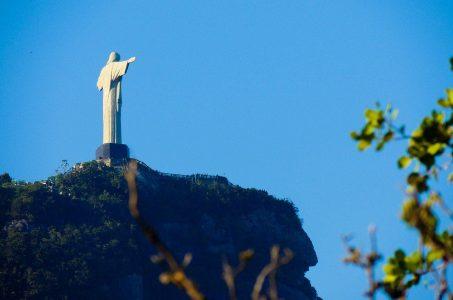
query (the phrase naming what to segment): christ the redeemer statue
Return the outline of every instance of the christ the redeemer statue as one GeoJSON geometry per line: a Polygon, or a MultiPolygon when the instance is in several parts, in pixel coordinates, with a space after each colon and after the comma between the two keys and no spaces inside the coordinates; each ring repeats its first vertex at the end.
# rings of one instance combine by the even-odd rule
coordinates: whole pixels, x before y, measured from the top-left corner
{"type": "Polygon", "coordinates": [[[109,143],[122,144],[121,133],[121,83],[122,77],[126,74],[129,64],[135,61],[135,56],[125,61],[119,61],[120,57],[118,53],[114,52],[111,52],[106,65],[101,70],[97,83],[97,88],[103,91],[103,144],[109,143]]]}
{"type": "Polygon", "coordinates": [[[103,91],[103,144],[96,149],[96,159],[106,161],[111,164],[118,162],[120,163],[129,158],[129,149],[126,145],[122,144],[121,131],[121,83],[122,77],[126,74],[129,64],[135,61],[135,56],[125,61],[119,61],[120,57],[117,52],[111,52],[107,63],[101,70],[97,83],[97,88],[103,91]]]}

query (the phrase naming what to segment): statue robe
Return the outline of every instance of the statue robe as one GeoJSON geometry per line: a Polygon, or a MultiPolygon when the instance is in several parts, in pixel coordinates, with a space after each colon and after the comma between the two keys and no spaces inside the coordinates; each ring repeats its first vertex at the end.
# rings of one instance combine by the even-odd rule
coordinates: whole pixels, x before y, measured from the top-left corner
{"type": "Polygon", "coordinates": [[[127,61],[121,61],[119,62],[110,62],[102,69],[97,82],[97,87],[99,90],[103,90],[103,143],[115,143],[122,144],[121,135],[121,82],[122,76],[126,74],[128,63],[127,61]]]}

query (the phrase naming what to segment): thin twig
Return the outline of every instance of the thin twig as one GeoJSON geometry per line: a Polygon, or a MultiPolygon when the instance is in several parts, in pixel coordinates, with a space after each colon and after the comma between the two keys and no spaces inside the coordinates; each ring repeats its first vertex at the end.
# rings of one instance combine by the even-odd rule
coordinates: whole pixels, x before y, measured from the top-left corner
{"type": "Polygon", "coordinates": [[[444,259],[440,267],[440,282],[438,286],[438,288],[436,300],[440,300],[444,299],[444,296],[448,295],[448,299],[449,299],[453,298],[453,296],[449,291],[449,287],[447,279],[447,274],[448,260],[444,259]]]}
{"type": "MultiPolygon", "coordinates": [[[[183,289],[190,298],[196,300],[201,300],[205,298],[203,294],[199,291],[194,282],[187,277],[184,271],[185,266],[188,262],[179,265],[177,261],[171,252],[160,238],[156,230],[144,221],[141,216],[138,207],[138,195],[136,182],[137,164],[136,160],[131,160],[125,173],[125,178],[127,182],[129,191],[129,207],[130,213],[137,223],[148,240],[157,250],[168,266],[169,272],[163,273],[161,274],[160,279],[162,283],[171,283],[180,288],[183,289]]],[[[185,261],[190,261],[190,257],[189,259],[185,259],[185,261]]]]}
{"type": "Polygon", "coordinates": [[[255,252],[251,249],[248,249],[239,253],[239,262],[238,266],[234,268],[229,264],[227,259],[225,257],[223,264],[223,272],[222,276],[228,288],[230,297],[231,300],[236,300],[237,298],[235,282],[236,277],[245,269],[248,263],[252,258],[255,252]]]}
{"type": "Polygon", "coordinates": [[[364,270],[367,277],[369,287],[365,294],[368,299],[373,300],[375,297],[377,290],[382,287],[382,282],[377,282],[375,279],[375,272],[374,270],[378,261],[381,259],[381,255],[379,254],[377,249],[376,228],[374,225],[370,225],[368,229],[369,233],[371,248],[371,252],[362,254],[360,250],[354,247],[349,244],[350,240],[350,236],[342,236],[343,245],[344,244],[349,255],[342,260],[346,263],[356,265],[364,270]]]}
{"type": "Polygon", "coordinates": [[[261,294],[262,288],[266,278],[273,273],[272,280],[270,277],[270,288],[269,295],[272,300],[278,299],[278,295],[276,287],[275,274],[274,272],[283,265],[288,264],[292,259],[294,255],[290,249],[284,249],[284,256],[280,257],[280,247],[275,245],[271,249],[270,253],[271,259],[270,263],[264,267],[258,276],[254,285],[251,297],[254,300],[258,300],[261,298],[261,294]]]}

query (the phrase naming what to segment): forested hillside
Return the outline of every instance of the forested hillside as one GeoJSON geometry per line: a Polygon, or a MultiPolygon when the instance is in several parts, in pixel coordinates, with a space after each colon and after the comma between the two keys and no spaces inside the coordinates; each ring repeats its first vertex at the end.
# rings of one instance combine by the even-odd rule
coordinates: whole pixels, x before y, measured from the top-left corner
{"type": "MultiPolygon", "coordinates": [[[[7,174],[1,175],[0,192],[0,299],[49,298],[146,299],[179,299],[185,296],[174,287],[161,285],[158,280],[160,267],[150,262],[149,256],[155,252],[147,242],[129,214],[127,206],[127,187],[120,168],[112,168],[96,162],[88,162],[41,182],[29,183],[14,181],[7,174]]],[[[227,258],[234,262],[239,252],[248,248],[255,249],[255,255],[249,266],[237,279],[239,299],[248,298],[255,279],[259,271],[269,260],[269,249],[274,243],[292,249],[295,254],[293,261],[280,269],[278,277],[280,295],[288,299],[316,299],[316,292],[304,275],[308,268],[316,264],[317,258],[310,240],[304,231],[294,206],[290,201],[276,199],[265,192],[254,189],[245,189],[230,183],[223,177],[189,176],[173,176],[157,172],[141,164],[139,170],[138,183],[140,202],[140,210],[145,219],[156,227],[165,242],[179,259],[190,252],[194,258],[186,271],[209,299],[227,299],[228,291],[222,280],[222,259],[227,258]]]]}

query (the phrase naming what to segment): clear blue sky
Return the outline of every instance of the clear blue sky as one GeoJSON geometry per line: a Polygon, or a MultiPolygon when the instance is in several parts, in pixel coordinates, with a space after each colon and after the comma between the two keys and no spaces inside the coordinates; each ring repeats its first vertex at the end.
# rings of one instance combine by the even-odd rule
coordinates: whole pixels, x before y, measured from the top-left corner
{"type": "MultiPolygon", "coordinates": [[[[430,109],[448,86],[453,86],[448,60],[453,54],[453,1],[91,1],[10,1],[0,0],[0,125],[0,172],[8,171],[15,179],[36,180],[52,175],[63,158],[72,163],[93,159],[95,149],[101,142],[101,96],[96,87],[97,76],[110,51],[118,51],[123,57],[138,56],[124,80],[123,139],[130,146],[132,155],[161,171],[184,174],[203,173],[226,175],[234,184],[264,189],[275,196],[289,198],[296,203],[319,257],[319,263],[307,275],[324,299],[359,299],[366,285],[365,276],[359,271],[342,265],[343,249],[339,238],[342,233],[355,232],[357,245],[367,246],[367,225],[374,222],[378,227],[380,249],[388,255],[397,243],[410,250],[415,244],[414,236],[397,218],[403,195],[404,174],[395,168],[395,160],[405,145],[393,145],[380,154],[358,152],[347,134],[361,126],[363,109],[377,101],[390,102],[401,110],[400,119],[411,126],[430,109]]],[[[413,299],[424,299],[430,294],[420,287],[411,295],[413,299]]]]}

